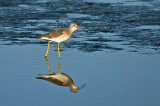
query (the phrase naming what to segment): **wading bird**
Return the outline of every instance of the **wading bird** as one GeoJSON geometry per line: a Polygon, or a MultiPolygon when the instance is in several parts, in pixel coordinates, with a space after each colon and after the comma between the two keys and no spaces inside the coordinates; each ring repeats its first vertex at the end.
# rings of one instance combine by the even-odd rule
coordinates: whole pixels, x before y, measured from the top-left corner
{"type": "Polygon", "coordinates": [[[47,57],[44,58],[46,59],[48,66],[48,71],[53,74],[46,74],[48,75],[41,74],[37,74],[41,76],[42,77],[35,77],[38,79],[42,79],[50,82],[60,86],[69,86],[70,87],[70,91],[73,93],[79,92],[77,91],[84,87],[86,87],[86,84],[84,84],[81,86],[80,87],[76,86],[70,76],[66,75],[68,74],[60,73],[59,65],[60,67],[60,59],[59,57],[58,68],[58,73],[55,74],[55,73],[51,71],[49,67],[49,63],[47,57]]]}
{"type": "Polygon", "coordinates": [[[48,42],[48,46],[47,51],[45,55],[45,57],[47,57],[49,50],[49,46],[52,41],[54,41],[58,43],[58,51],[59,57],[60,59],[60,54],[59,47],[60,43],[65,41],[69,39],[72,35],[75,30],[78,29],[84,31],[75,23],[71,23],[69,29],[66,28],[53,31],[52,31],[49,33],[41,35],[38,36],[42,37],[38,39],[40,39],[51,40],[48,42]]]}

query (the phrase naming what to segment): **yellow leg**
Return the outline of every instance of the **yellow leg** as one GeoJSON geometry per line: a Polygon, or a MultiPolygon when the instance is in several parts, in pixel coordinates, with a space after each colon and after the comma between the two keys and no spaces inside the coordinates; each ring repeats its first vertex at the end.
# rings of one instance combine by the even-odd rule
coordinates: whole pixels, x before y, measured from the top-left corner
{"type": "Polygon", "coordinates": [[[44,58],[46,59],[48,66],[48,71],[53,74],[55,74],[55,73],[51,71],[49,67],[49,63],[47,57],[44,58]]]}
{"type": "Polygon", "coordinates": [[[49,49],[49,46],[52,41],[49,41],[48,44],[47,53],[46,51],[45,57],[47,57],[49,49]]]}
{"type": "Polygon", "coordinates": [[[58,49],[59,59],[60,57],[59,45],[61,43],[58,43],[58,49]]]}
{"type": "Polygon", "coordinates": [[[58,66],[58,73],[60,73],[60,59],[59,57],[58,66]]]}

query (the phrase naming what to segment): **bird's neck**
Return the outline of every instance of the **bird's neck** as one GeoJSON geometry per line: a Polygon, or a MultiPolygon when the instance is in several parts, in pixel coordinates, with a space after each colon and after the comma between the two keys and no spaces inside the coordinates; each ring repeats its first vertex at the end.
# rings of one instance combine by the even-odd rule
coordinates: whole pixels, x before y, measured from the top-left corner
{"type": "Polygon", "coordinates": [[[69,31],[71,34],[77,29],[75,29],[71,27],[70,26],[69,31]]]}
{"type": "Polygon", "coordinates": [[[70,85],[70,89],[74,89],[78,87],[73,84],[75,83],[71,83],[70,85]]]}

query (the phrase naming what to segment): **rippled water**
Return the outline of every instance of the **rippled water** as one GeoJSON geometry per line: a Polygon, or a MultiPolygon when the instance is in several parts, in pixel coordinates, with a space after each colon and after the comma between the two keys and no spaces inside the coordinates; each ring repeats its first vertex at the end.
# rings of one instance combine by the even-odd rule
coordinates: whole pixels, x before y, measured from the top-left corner
{"type": "Polygon", "coordinates": [[[89,52],[107,50],[113,50],[120,51],[118,50],[134,51],[142,53],[159,53],[159,49],[160,39],[159,34],[160,30],[159,26],[160,14],[159,15],[160,10],[159,6],[160,2],[157,0],[149,1],[151,0],[138,0],[140,1],[130,0],[127,1],[123,0],[113,0],[107,1],[103,0],[97,1],[82,1],[84,2],[72,1],[38,1],[40,0],[32,1],[29,0],[25,1],[7,1],[2,0],[0,3],[0,20],[1,18],[0,24],[1,44],[6,45],[12,45],[16,44],[20,45],[33,44],[46,44],[46,41],[38,41],[36,35],[42,34],[61,28],[68,27],[71,22],[75,22],[85,30],[89,32],[85,33],[81,32],[75,32],[72,39],[62,44],[66,48],[76,48],[82,51],[89,52]]]}
{"type": "MultiPolygon", "coordinates": [[[[159,98],[160,88],[159,82],[160,78],[159,66],[160,60],[160,20],[160,0],[86,0],[80,1],[64,0],[60,1],[56,0],[28,0],[22,1],[16,0],[12,1],[6,0],[0,0],[0,70],[1,74],[0,81],[1,85],[0,90],[0,105],[5,106],[14,105],[19,106],[23,105],[24,106],[32,105],[37,106],[52,105],[65,106],[63,105],[94,106],[100,105],[103,106],[107,105],[112,106],[160,106],[159,98]],[[43,40],[39,40],[37,35],[42,34],[61,28],[68,27],[71,22],[75,22],[83,29],[88,32],[75,31],[72,37],[67,41],[60,44],[61,55],[60,68],[61,73],[64,73],[70,77],[76,86],[80,86],[86,84],[87,86],[79,90],[76,94],[71,93],[69,87],[58,86],[47,81],[36,79],[39,75],[37,74],[51,74],[48,70],[48,65],[44,57],[47,47],[47,41],[43,40]]],[[[54,73],[58,73],[58,62],[57,43],[51,43],[48,58],[50,68],[54,73]]]]}

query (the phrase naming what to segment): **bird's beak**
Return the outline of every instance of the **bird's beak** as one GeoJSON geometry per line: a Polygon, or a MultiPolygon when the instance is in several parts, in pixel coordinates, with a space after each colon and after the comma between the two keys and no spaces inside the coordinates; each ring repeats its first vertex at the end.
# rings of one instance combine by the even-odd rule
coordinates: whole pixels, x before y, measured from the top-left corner
{"type": "Polygon", "coordinates": [[[84,32],[84,30],[78,26],[76,26],[76,28],[84,32]]]}
{"type": "Polygon", "coordinates": [[[81,85],[78,89],[82,89],[82,88],[86,87],[86,84],[81,85]]]}

